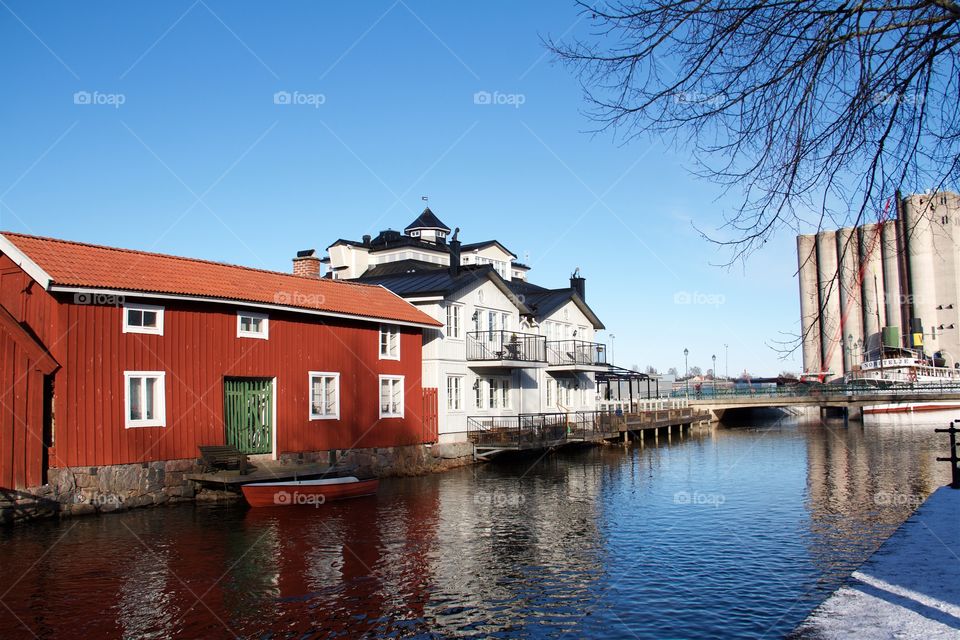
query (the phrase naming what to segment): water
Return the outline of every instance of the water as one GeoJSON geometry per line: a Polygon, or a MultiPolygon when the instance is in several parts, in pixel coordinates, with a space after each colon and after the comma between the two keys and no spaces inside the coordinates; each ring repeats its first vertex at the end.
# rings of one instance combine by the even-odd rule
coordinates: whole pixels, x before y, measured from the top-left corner
{"type": "Polygon", "coordinates": [[[844,427],[783,421],[756,428],[724,428],[641,448],[606,447],[467,469],[426,477],[383,481],[378,496],[315,507],[250,510],[240,505],[186,505],[31,525],[0,532],[0,605],[0,637],[256,638],[405,637],[779,638],[790,631],[882,542],[933,489],[948,482],[948,466],[933,459],[945,451],[941,436],[927,426],[897,423],[844,427]]]}

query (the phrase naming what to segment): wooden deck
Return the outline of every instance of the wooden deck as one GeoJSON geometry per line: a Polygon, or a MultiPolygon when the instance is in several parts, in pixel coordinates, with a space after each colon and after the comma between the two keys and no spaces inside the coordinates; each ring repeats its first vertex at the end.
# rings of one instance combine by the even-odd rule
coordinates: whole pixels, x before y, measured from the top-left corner
{"type": "Polygon", "coordinates": [[[189,473],[184,475],[185,479],[202,483],[220,485],[225,488],[238,488],[242,485],[253,482],[279,481],[314,478],[328,475],[332,477],[351,474],[353,469],[323,464],[283,464],[273,461],[266,462],[260,461],[255,463],[255,469],[243,476],[236,470],[226,470],[208,473],[189,473]]]}
{"type": "Polygon", "coordinates": [[[505,452],[549,450],[567,445],[629,439],[631,434],[658,433],[661,429],[688,428],[693,424],[710,420],[710,413],[686,407],[617,414],[613,412],[572,412],[568,414],[527,414],[502,418],[488,427],[474,430],[469,436],[474,445],[475,458],[486,460],[505,452]]]}

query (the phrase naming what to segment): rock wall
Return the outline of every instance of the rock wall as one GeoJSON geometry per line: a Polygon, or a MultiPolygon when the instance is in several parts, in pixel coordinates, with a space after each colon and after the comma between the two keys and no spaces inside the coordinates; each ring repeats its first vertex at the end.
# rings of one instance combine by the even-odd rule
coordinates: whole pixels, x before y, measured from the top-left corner
{"type": "MultiPolygon", "coordinates": [[[[48,471],[48,484],[24,490],[0,489],[0,523],[11,524],[43,517],[60,517],[120,511],[133,508],[197,500],[238,499],[239,493],[202,488],[199,484],[186,479],[184,475],[203,471],[196,458],[96,467],[55,468],[48,471]]],[[[473,447],[465,442],[427,446],[419,445],[397,447],[296,453],[280,455],[280,464],[336,463],[359,474],[381,477],[419,475],[442,471],[473,463],[473,447]]]]}

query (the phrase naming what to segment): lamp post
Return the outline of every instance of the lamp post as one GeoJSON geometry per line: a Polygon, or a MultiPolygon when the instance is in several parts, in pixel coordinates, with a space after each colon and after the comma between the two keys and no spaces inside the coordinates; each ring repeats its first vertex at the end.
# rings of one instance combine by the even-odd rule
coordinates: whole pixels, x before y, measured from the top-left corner
{"type": "MultiPolygon", "coordinates": [[[[615,334],[611,333],[609,335],[611,342],[611,365],[615,367],[615,338],[616,338],[615,334]]],[[[618,390],[619,393],[619,387],[618,390]]]]}
{"type": "Polygon", "coordinates": [[[689,376],[688,357],[689,351],[686,347],[683,352],[685,359],[685,394],[687,399],[689,400],[689,376]]]}
{"type": "Polygon", "coordinates": [[[725,378],[729,379],[729,371],[728,348],[728,344],[724,343],[725,353],[725,378]]]}
{"type": "Polygon", "coordinates": [[[712,379],[713,395],[716,396],[716,357],[715,353],[712,357],[713,366],[712,371],[712,379]]]}

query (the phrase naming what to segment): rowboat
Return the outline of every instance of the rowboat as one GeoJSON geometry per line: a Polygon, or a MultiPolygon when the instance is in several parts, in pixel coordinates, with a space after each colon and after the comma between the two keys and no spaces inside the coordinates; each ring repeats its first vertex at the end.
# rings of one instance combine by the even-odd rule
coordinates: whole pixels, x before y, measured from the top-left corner
{"type": "Polygon", "coordinates": [[[251,507],[297,506],[295,505],[318,506],[330,501],[373,495],[377,492],[379,479],[359,479],[353,476],[348,477],[305,480],[257,482],[242,485],[242,493],[251,507]]]}

